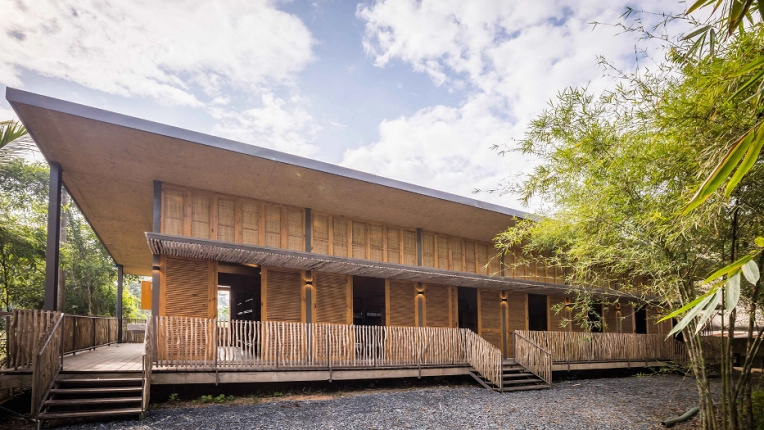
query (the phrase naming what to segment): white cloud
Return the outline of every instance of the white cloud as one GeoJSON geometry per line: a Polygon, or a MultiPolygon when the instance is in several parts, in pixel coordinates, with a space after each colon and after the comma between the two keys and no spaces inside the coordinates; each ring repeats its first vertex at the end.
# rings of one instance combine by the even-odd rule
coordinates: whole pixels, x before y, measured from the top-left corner
{"type": "MultiPolygon", "coordinates": [[[[528,122],[545,108],[549,99],[565,87],[588,85],[593,89],[602,89],[611,82],[595,59],[600,54],[626,70],[633,69],[635,34],[616,35],[616,28],[606,26],[592,27],[592,21],[616,23],[625,9],[625,3],[591,1],[513,2],[498,0],[479,0],[467,2],[456,0],[380,0],[371,5],[357,7],[357,17],[365,22],[364,48],[379,68],[398,60],[429,76],[434,85],[467,92],[461,104],[455,107],[437,106],[426,108],[410,116],[382,122],[379,141],[367,147],[346,151],[343,165],[369,171],[468,196],[474,188],[492,189],[505,177],[530,170],[533,160],[521,160],[514,154],[499,160],[488,148],[493,144],[507,144],[514,138],[521,138],[528,122]]],[[[511,206],[519,206],[515,199],[481,194],[479,198],[511,206]]],[[[660,11],[664,4],[655,0],[642,6],[647,10],[660,11]]]]}
{"type": "Polygon", "coordinates": [[[22,86],[21,71],[26,70],[46,76],[68,80],[112,94],[150,97],[169,104],[199,106],[202,102],[190,88],[197,84],[209,96],[219,95],[221,87],[228,86],[242,90],[253,90],[273,82],[282,83],[312,60],[312,39],[309,31],[299,19],[275,8],[271,0],[232,0],[225,4],[201,0],[108,2],[100,0],[74,1],[0,0],[4,17],[0,25],[0,83],[10,86],[22,86]]]}

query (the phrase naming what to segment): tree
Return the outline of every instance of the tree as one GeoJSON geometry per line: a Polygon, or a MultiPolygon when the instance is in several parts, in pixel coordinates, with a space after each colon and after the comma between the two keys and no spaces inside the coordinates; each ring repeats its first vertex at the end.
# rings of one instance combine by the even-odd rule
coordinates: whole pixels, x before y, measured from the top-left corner
{"type": "MultiPolygon", "coordinates": [[[[595,96],[584,88],[563,90],[549,109],[532,122],[527,136],[514,149],[536,156],[541,163],[525,181],[512,187],[527,202],[533,197],[545,202],[547,209],[537,221],[520,221],[497,238],[497,246],[505,252],[520,245],[526,255],[563,268],[569,275],[569,284],[605,288],[655,301],[667,313],[701,299],[709,298],[702,310],[705,318],[715,313],[723,295],[713,293],[716,284],[704,282],[709,273],[756,249],[757,227],[764,219],[763,195],[764,169],[755,162],[740,181],[730,202],[721,193],[710,195],[701,206],[679,218],[699,179],[707,170],[708,160],[727,152],[726,141],[759,122],[759,112],[743,105],[744,96],[732,104],[729,100],[739,87],[721,79],[756,57],[764,41],[764,31],[743,33],[718,49],[713,57],[704,57],[689,65],[678,50],[669,51],[666,67],[644,74],[622,74],[621,82],[614,90],[595,96]]],[[[704,426],[716,429],[714,402],[709,391],[703,359],[705,345],[697,332],[704,327],[703,318],[689,318],[683,332],[690,356],[690,367],[696,376],[704,426]]],[[[761,306],[760,279],[754,285],[743,283],[737,291],[754,315],[761,306]]],[[[586,326],[591,297],[585,293],[577,299],[579,324],[586,326]]],[[[762,269],[763,259],[757,259],[755,267],[762,269]]],[[[749,378],[742,374],[737,388],[749,378]]]]}
{"type": "Polygon", "coordinates": [[[0,121],[0,163],[4,164],[14,159],[20,157],[25,153],[30,151],[33,146],[31,142],[28,138],[28,133],[24,126],[17,121],[12,121],[0,121]]]}

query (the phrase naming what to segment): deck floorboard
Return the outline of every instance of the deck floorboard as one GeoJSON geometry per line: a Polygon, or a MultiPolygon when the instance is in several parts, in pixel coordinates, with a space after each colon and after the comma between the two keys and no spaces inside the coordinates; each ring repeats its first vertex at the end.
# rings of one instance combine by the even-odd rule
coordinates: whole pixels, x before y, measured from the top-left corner
{"type": "Polygon", "coordinates": [[[142,359],[144,352],[144,345],[141,343],[124,343],[99,347],[94,350],[79,352],[75,355],[65,355],[63,361],[63,371],[88,372],[115,372],[138,371],[142,371],[142,359]]]}

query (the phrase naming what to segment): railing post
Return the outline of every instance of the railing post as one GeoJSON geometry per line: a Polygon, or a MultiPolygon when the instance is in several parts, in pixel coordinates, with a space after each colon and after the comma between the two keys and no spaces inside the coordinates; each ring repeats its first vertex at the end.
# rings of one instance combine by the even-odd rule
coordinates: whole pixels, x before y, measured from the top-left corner
{"type": "Polygon", "coordinates": [[[73,323],[72,324],[73,335],[72,338],[72,351],[73,351],[72,355],[76,355],[76,350],[77,350],[76,346],[77,334],[77,328],[78,324],[77,323],[78,319],[75,315],[72,318],[73,323]]]}
{"type": "Polygon", "coordinates": [[[279,323],[273,323],[276,328],[276,336],[275,349],[276,349],[275,356],[275,364],[277,370],[279,367],[279,361],[280,339],[280,330],[278,324],[279,323]]]}
{"type": "Polygon", "coordinates": [[[326,345],[327,363],[329,371],[329,382],[332,382],[332,368],[331,364],[330,343],[330,327],[328,324],[326,327],[326,345]]]}
{"type": "Polygon", "coordinates": [[[419,353],[417,358],[418,370],[418,379],[421,379],[421,363],[423,351],[422,333],[422,329],[420,326],[418,329],[419,334],[418,339],[419,337],[419,353]]]}
{"type": "Polygon", "coordinates": [[[96,319],[92,318],[90,318],[91,322],[92,322],[93,340],[90,350],[95,349],[96,341],[96,333],[97,329],[96,324],[96,319]]]}

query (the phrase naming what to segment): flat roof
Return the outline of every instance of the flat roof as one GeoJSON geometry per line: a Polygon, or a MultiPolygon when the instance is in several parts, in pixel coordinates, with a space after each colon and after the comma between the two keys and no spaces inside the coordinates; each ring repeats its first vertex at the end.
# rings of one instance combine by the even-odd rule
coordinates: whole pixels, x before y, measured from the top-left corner
{"type": "Polygon", "coordinates": [[[6,98],[47,160],[61,164],[64,184],[117,263],[123,265],[127,273],[149,275],[151,270],[151,255],[142,234],[151,230],[154,180],[217,192],[312,209],[318,212],[340,215],[363,220],[426,230],[478,240],[489,240],[512,223],[514,218],[532,218],[529,213],[269,149],[179,128],[12,88],[6,88],[6,98]]]}

